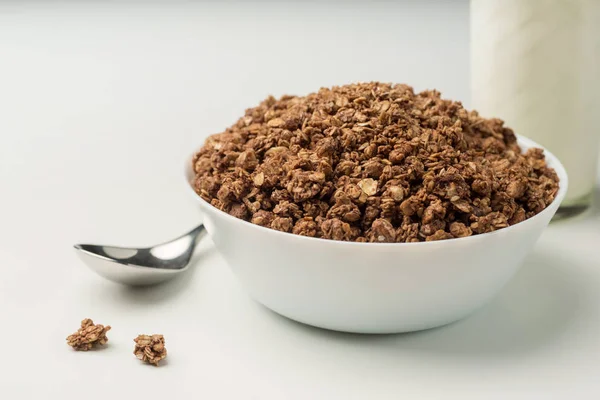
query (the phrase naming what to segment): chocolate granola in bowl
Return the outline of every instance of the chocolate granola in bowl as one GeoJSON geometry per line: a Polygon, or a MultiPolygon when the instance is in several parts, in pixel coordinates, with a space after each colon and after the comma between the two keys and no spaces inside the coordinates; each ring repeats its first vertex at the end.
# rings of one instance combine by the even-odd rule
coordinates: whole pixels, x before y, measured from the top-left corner
{"type": "Polygon", "coordinates": [[[481,118],[476,111],[466,111],[460,102],[442,99],[437,91],[414,92],[410,86],[379,83],[360,83],[320,90],[304,97],[284,96],[278,100],[270,97],[254,108],[247,110],[245,116],[224,132],[210,136],[193,158],[194,189],[205,201],[235,217],[269,228],[300,235],[337,240],[363,242],[415,242],[457,238],[489,232],[518,223],[539,213],[554,200],[559,187],[557,174],[546,165],[542,149],[530,149],[522,153],[512,130],[504,126],[502,120],[481,118]]]}

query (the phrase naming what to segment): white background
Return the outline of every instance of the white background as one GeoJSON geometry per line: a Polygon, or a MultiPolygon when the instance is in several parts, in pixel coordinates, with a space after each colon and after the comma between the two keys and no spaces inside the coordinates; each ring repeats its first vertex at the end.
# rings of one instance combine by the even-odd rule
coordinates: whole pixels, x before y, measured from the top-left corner
{"type": "Polygon", "coordinates": [[[0,398],[131,398],[273,399],[560,398],[597,399],[600,386],[600,209],[596,207],[584,216],[551,224],[517,276],[492,304],[468,319],[440,329],[404,335],[364,336],[335,333],[303,326],[279,317],[249,300],[207,240],[200,246],[194,268],[180,278],[156,288],[130,289],[107,282],[86,269],[75,256],[72,245],[77,242],[146,245],[172,238],[196,225],[200,218],[183,185],[183,161],[209,134],[220,131],[269,94],[305,94],[323,86],[363,80],[406,82],[418,89],[437,88],[446,96],[469,103],[468,39],[468,5],[466,1],[373,3],[340,1],[328,3],[273,2],[255,3],[133,3],[125,4],[6,2],[0,4],[0,383],[0,398]],[[64,341],[85,316],[112,327],[106,349],[87,353],[73,352],[64,341]],[[159,368],[142,365],[132,354],[134,337],[140,333],[164,333],[169,351],[168,362],[159,368]]]}

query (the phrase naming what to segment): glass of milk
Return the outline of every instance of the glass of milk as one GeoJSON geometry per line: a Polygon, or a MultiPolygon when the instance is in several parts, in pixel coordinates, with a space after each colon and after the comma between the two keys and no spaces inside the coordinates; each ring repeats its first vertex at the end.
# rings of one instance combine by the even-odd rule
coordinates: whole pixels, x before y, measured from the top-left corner
{"type": "Polygon", "coordinates": [[[600,134],[600,0],[471,0],[471,31],[472,105],[483,117],[497,117],[503,119],[516,133],[530,138],[547,148],[558,157],[566,168],[569,176],[569,189],[559,211],[566,215],[585,209],[590,203],[595,187],[600,134]]]}

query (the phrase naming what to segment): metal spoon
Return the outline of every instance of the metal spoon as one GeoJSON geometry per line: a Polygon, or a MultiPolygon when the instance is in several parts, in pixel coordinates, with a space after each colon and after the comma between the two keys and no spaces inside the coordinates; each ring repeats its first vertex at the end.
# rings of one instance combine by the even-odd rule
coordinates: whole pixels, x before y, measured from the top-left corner
{"type": "Polygon", "coordinates": [[[199,240],[205,232],[204,225],[199,225],[188,233],[168,242],[151,247],[141,249],[85,244],[78,244],[74,246],[79,256],[84,263],[98,274],[112,281],[128,285],[149,285],[165,281],[174,277],[188,268],[190,259],[199,240]]]}

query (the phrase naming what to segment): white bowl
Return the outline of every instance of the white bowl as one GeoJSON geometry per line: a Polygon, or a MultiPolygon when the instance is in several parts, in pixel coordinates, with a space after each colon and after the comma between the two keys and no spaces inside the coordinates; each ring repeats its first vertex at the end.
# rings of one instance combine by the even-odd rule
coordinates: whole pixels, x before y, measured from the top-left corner
{"type": "MultiPolygon", "coordinates": [[[[306,237],[265,228],[236,218],[213,207],[194,192],[190,185],[193,175],[190,158],[186,165],[187,186],[200,207],[206,228],[216,247],[252,298],[279,314],[303,323],[332,330],[360,333],[395,333],[413,331],[436,327],[456,321],[469,315],[492,299],[512,277],[557,210],[567,191],[568,179],[564,168],[555,156],[545,150],[547,164],[554,169],[560,179],[560,188],[554,201],[542,212],[518,224],[493,232],[463,238],[429,242],[409,243],[354,243],[306,237]]],[[[540,146],[528,139],[520,137],[518,142],[522,149],[540,146]]]]}

